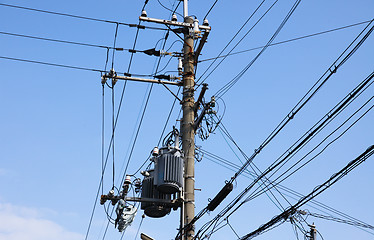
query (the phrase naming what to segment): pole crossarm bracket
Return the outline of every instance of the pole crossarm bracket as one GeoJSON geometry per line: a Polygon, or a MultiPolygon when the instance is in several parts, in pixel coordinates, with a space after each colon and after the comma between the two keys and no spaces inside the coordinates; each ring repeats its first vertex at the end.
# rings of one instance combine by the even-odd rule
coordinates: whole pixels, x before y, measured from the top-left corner
{"type": "MultiPolygon", "coordinates": [[[[139,20],[147,22],[159,23],[160,24],[170,25],[184,27],[194,28],[193,23],[180,22],[168,20],[165,20],[141,16],[140,15],[139,20]]],[[[203,25],[199,25],[199,28],[202,29],[207,30],[211,30],[211,27],[209,26],[203,25]]]]}
{"type": "Polygon", "coordinates": [[[142,82],[155,83],[160,84],[164,84],[180,86],[183,84],[180,81],[176,82],[171,81],[167,81],[154,79],[150,79],[134,77],[120,76],[116,75],[112,76],[106,74],[101,77],[104,79],[110,78],[118,80],[126,80],[142,82]]]}

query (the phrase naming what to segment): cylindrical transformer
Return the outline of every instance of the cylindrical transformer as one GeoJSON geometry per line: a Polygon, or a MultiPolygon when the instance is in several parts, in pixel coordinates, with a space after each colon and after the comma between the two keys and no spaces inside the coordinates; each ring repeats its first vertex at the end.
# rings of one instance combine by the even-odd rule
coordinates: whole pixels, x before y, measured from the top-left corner
{"type": "Polygon", "coordinates": [[[174,147],[166,147],[160,149],[160,154],[155,159],[155,184],[158,190],[163,193],[172,194],[178,192],[183,185],[183,159],[181,156],[181,152],[178,148],[174,147]]]}
{"type": "MultiPolygon", "coordinates": [[[[151,198],[156,200],[158,199],[167,200],[171,200],[171,194],[167,194],[159,192],[156,188],[154,184],[154,170],[150,170],[148,171],[149,175],[145,177],[142,183],[142,190],[141,197],[144,198],[151,198]]],[[[162,204],[156,203],[142,202],[141,205],[141,209],[144,210],[144,214],[150,217],[154,218],[158,218],[163,217],[169,213],[170,213],[171,209],[170,207],[164,206],[162,204]]]]}

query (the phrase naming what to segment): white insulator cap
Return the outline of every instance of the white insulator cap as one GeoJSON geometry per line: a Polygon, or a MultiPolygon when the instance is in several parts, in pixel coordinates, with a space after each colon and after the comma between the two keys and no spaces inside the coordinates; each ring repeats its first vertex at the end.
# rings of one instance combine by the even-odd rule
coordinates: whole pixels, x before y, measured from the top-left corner
{"type": "Polygon", "coordinates": [[[131,184],[131,176],[130,175],[126,175],[125,179],[124,184],[131,184]]]}
{"type": "Polygon", "coordinates": [[[203,24],[205,26],[209,26],[209,23],[207,19],[204,19],[203,24]]]}
{"type": "Polygon", "coordinates": [[[147,13],[144,9],[141,14],[142,17],[147,17],[147,13]]]}
{"type": "Polygon", "coordinates": [[[175,14],[173,14],[171,20],[172,21],[177,21],[177,15],[175,14]]]}
{"type": "Polygon", "coordinates": [[[152,150],[152,155],[155,156],[159,155],[159,151],[158,147],[154,147],[153,152],[152,150]]]}
{"type": "Polygon", "coordinates": [[[199,27],[199,23],[198,19],[194,19],[193,27],[194,33],[199,33],[200,31],[199,27]]]}

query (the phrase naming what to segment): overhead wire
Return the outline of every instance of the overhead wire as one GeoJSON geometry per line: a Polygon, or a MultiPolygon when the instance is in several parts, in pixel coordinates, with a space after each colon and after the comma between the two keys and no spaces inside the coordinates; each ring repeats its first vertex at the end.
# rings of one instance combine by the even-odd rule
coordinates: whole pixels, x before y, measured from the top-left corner
{"type": "Polygon", "coordinates": [[[46,41],[62,43],[76,45],[90,47],[102,48],[107,49],[113,49],[118,51],[127,50],[129,49],[118,48],[114,48],[109,46],[100,45],[96,44],[87,43],[72,41],[64,40],[49,38],[42,37],[29,35],[13,33],[0,31],[0,34],[5,35],[17,37],[27,38],[31,39],[42,40],[46,41]]]}
{"type": "MultiPolygon", "coordinates": [[[[226,49],[234,40],[242,30],[248,23],[253,17],[261,7],[266,0],[263,0],[256,8],[242,25],[236,33],[219,53],[218,56],[222,56],[221,55],[226,49]]],[[[234,50],[239,43],[250,33],[253,29],[272,8],[277,2],[276,0],[265,12],[257,21],[246,33],[231,50],[230,52],[234,50]]],[[[197,86],[201,86],[210,74],[206,77],[199,83],[201,79],[208,71],[213,65],[218,58],[218,57],[213,60],[213,61],[207,68],[200,76],[195,82],[200,84],[197,86]]],[[[215,67],[216,69],[220,63],[215,67]]]]}
{"type": "MultiPolygon", "coordinates": [[[[321,35],[328,33],[330,33],[341,30],[346,29],[364,24],[368,23],[373,20],[369,20],[365,21],[336,28],[311,34],[306,35],[278,42],[270,44],[269,47],[283,44],[296,41],[299,40],[308,38],[321,35]]],[[[219,58],[222,58],[247,52],[260,49],[266,46],[264,45],[265,46],[261,46],[248,49],[223,55],[212,58],[202,59],[204,60],[199,60],[198,63],[215,60],[219,58]]]]}
{"type": "Polygon", "coordinates": [[[311,192],[285,211],[272,219],[255,230],[247,234],[239,239],[244,240],[251,239],[261,234],[265,231],[272,227],[273,227],[277,224],[282,223],[291,216],[296,213],[297,209],[298,209],[304,205],[312,199],[316,197],[329,188],[366,160],[371,157],[374,153],[374,144],[366,150],[356,158],[350,162],[343,168],[339,171],[331,176],[328,180],[314,188],[311,192]]]}
{"type": "MultiPolygon", "coordinates": [[[[321,145],[331,136],[338,130],[345,125],[348,121],[368,104],[374,97],[374,96],[368,100],[357,110],[350,116],[339,126],[319,143],[319,144],[306,154],[299,160],[295,163],[279,176],[275,179],[271,182],[273,182],[271,187],[276,186],[285,180],[303,167],[309,163],[325,151],[329,146],[340,138],[349,130],[359,121],[371,110],[373,109],[374,105],[373,105],[367,110],[356,120],[349,126],[344,131],[331,141],[319,152],[314,156],[304,163],[281,180],[277,180],[279,179],[304,159],[321,145]]],[[[257,190],[254,190],[252,195],[247,198],[246,201],[252,200],[257,197],[261,195],[263,192],[263,190],[255,189],[257,190]]],[[[271,177],[275,174],[273,173],[274,174],[269,177],[271,177]]]]}
{"type": "Polygon", "coordinates": [[[143,26],[139,24],[134,24],[121,22],[96,18],[83,16],[64,13],[39,9],[21,6],[2,3],[0,3],[0,6],[15,8],[19,9],[32,11],[49,14],[62,16],[75,18],[80,19],[93,21],[106,23],[117,24],[126,26],[131,27],[135,27],[139,29],[143,29],[148,28],[146,29],[160,30],[164,31],[166,29],[154,27],[143,26]]]}
{"type": "MultiPolygon", "coordinates": [[[[123,182],[128,167],[130,162],[133,151],[135,146],[136,140],[138,136],[142,122],[144,118],[145,112],[147,108],[148,102],[149,101],[153,86],[153,83],[152,83],[149,88],[145,103],[141,116],[140,121],[137,128],[134,140],[133,141],[128,159],[126,162],[126,166],[123,173],[122,177],[121,182],[123,182]]],[[[157,66],[155,72],[157,72],[157,70],[160,64],[161,60],[161,55],[158,60],[157,66]]],[[[137,32],[134,43],[133,50],[135,47],[136,42],[138,35],[138,30],[137,32]]],[[[104,233],[103,238],[104,239],[106,235],[109,223],[108,221],[107,227],[104,233]]],[[[131,56],[128,69],[128,72],[130,68],[132,61],[132,54],[131,56]]],[[[145,6],[148,1],[147,0],[143,8],[143,10],[145,6]]],[[[166,43],[166,38],[164,44],[163,49],[166,43]]],[[[121,98],[120,103],[121,105],[122,99],[122,95],[121,98]]]]}
{"type": "MultiPolygon", "coordinates": [[[[360,33],[349,45],[333,64],[317,82],[313,86],[304,96],[291,111],[273,131],[263,143],[255,151],[247,161],[235,174],[230,181],[232,183],[248,166],[253,160],[270,141],[279,133],[298,112],[318,91],[323,85],[331,76],[332,74],[336,72],[336,69],[342,66],[357,50],[366,40],[373,30],[374,26],[373,26],[364,34],[369,27],[373,21],[371,21],[360,33]],[[358,41],[352,49],[351,48],[356,41],[358,41]],[[328,77],[324,78],[325,74],[328,77]]],[[[230,209],[238,202],[237,200],[242,198],[247,191],[253,187],[249,187],[249,189],[247,188],[234,200],[229,204],[231,206],[230,209]]],[[[204,209],[199,214],[195,216],[194,220],[200,219],[205,212],[204,209]]],[[[218,216],[222,214],[222,213],[217,215],[218,216]]]]}
{"type": "MultiPolygon", "coordinates": [[[[364,226],[371,226],[371,225],[349,215],[331,207],[318,201],[314,199],[310,201],[310,204],[305,204],[322,213],[329,214],[328,211],[339,216],[347,219],[347,221],[354,222],[364,226]]],[[[240,166],[231,162],[231,161],[222,158],[204,149],[198,148],[200,149],[196,149],[204,154],[204,158],[213,162],[223,167],[235,172],[240,166]]],[[[279,184],[277,187],[285,192],[283,194],[295,200],[297,200],[305,196],[283,185],[279,184]],[[288,194],[294,195],[292,196],[288,194]]],[[[257,175],[245,169],[244,176],[253,180],[257,175]]],[[[366,231],[366,230],[354,225],[356,227],[373,235],[374,233],[366,231]]]]}
{"type": "Polygon", "coordinates": [[[247,199],[241,202],[238,206],[234,207],[244,196],[247,192],[251,190],[255,184],[259,182],[261,178],[272,172],[279,166],[283,166],[286,161],[288,161],[289,157],[293,155],[297,151],[301,148],[305,146],[305,143],[315,136],[319,130],[324,127],[328,124],[330,119],[341,113],[341,110],[354,99],[371,80],[374,76],[374,73],[372,73],[341,101],[330,111],[309,130],[298,140],[281,156],[275,161],[258,177],[247,187],[233,200],[214,218],[213,222],[217,222],[221,218],[227,214],[233,207],[234,209],[226,216],[228,217],[238,210],[243,204],[247,202],[247,199]]]}
{"type": "MultiPolygon", "coordinates": [[[[367,110],[356,120],[349,126],[339,135],[326,145],[323,149],[310,159],[306,162],[293,171],[281,180],[277,180],[279,179],[299,163],[304,159],[318,147],[334,133],[341,128],[345,124],[364,107],[374,98],[374,96],[368,100],[356,111],[338,127],[324,139],[314,148],[300,159],[300,160],[295,163],[279,176],[275,179],[273,181],[271,188],[279,184],[285,180],[317,157],[322,153],[333,143],[341,137],[349,130],[360,120],[374,107],[374,105],[373,105],[367,110]]],[[[248,200],[251,200],[259,196],[263,193],[264,190],[260,190],[256,189],[253,194],[252,194],[248,200]]]]}
{"type": "Polygon", "coordinates": [[[248,70],[257,60],[274,40],[283,28],[295,11],[299,5],[301,1],[302,0],[296,0],[284,19],[283,19],[281,23],[276,30],[267,43],[261,50],[244,68],[231,80],[220,89],[219,89],[215,95],[218,97],[222,97],[225,93],[235,85],[248,70]]]}
{"type": "MultiPolygon", "coordinates": [[[[93,216],[95,211],[100,189],[103,183],[102,178],[99,183],[99,187],[96,196],[95,200],[94,205],[89,223],[87,232],[86,233],[85,240],[87,240],[87,239],[92,222],[93,216]]],[[[120,99],[116,116],[115,123],[113,129],[115,130],[116,128],[123,100],[125,91],[126,89],[127,81],[125,81],[122,91],[120,99]]],[[[104,172],[106,167],[109,155],[110,150],[113,143],[114,137],[112,133],[112,135],[109,144],[109,145],[104,166],[104,172]]],[[[134,51],[138,37],[139,32],[139,28],[137,28],[137,29],[134,41],[133,48],[132,48],[134,51]]],[[[131,71],[130,70],[134,52],[131,52],[131,55],[127,72],[131,71]]],[[[109,224],[109,220],[108,222],[104,232],[103,237],[102,239],[106,239],[105,238],[109,224]]],[[[145,7],[149,0],[145,0],[145,2],[142,8],[142,12],[143,11],[145,7]]],[[[111,214],[113,213],[114,209],[113,207],[111,214]]],[[[140,21],[139,19],[139,23],[140,25],[140,21]]]]}
{"type": "Polygon", "coordinates": [[[215,1],[212,5],[208,11],[205,15],[203,19],[203,20],[207,19],[207,17],[210,13],[218,1],[219,0],[215,0],[215,1]]]}

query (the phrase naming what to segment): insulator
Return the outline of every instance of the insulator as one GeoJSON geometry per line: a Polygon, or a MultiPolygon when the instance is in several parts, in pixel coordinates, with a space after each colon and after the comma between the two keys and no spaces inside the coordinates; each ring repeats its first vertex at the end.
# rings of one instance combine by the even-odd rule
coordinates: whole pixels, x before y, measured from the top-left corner
{"type": "Polygon", "coordinates": [[[199,37],[200,32],[201,32],[199,28],[199,23],[198,19],[194,19],[193,28],[194,36],[195,38],[199,37]]]}
{"type": "Polygon", "coordinates": [[[183,74],[183,64],[182,59],[180,56],[178,59],[178,74],[181,75],[183,74]]]}
{"type": "Polygon", "coordinates": [[[173,14],[171,20],[172,21],[177,21],[177,15],[175,14],[173,14]]]}
{"type": "Polygon", "coordinates": [[[147,17],[147,13],[144,9],[141,14],[142,17],[147,17]]]}
{"type": "Polygon", "coordinates": [[[209,26],[209,23],[207,19],[204,19],[203,24],[205,26],[209,26]]]}
{"type": "Polygon", "coordinates": [[[126,175],[125,179],[124,184],[131,184],[131,176],[130,175],[126,175]]]}
{"type": "Polygon", "coordinates": [[[155,156],[159,155],[159,151],[158,147],[154,147],[153,152],[152,150],[152,155],[155,156]]]}

